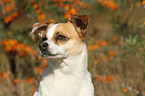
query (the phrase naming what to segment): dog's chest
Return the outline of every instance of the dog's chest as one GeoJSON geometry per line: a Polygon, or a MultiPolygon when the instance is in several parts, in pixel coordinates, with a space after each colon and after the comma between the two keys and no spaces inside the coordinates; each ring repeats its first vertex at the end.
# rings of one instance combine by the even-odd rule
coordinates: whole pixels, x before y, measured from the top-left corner
{"type": "Polygon", "coordinates": [[[46,72],[44,74],[45,77],[42,78],[42,81],[40,83],[40,89],[43,94],[47,94],[48,92],[48,95],[53,96],[76,96],[80,95],[78,94],[79,92],[77,91],[81,90],[83,83],[83,81],[77,77],[74,76],[69,74],[64,74],[60,72],[53,74],[55,73],[51,74],[50,75],[51,71],[50,70],[46,70],[46,72]],[[48,73],[49,73],[48,75],[47,73],[48,71],[48,73]],[[45,75],[46,75],[47,74],[47,75],[46,77],[45,75]]]}

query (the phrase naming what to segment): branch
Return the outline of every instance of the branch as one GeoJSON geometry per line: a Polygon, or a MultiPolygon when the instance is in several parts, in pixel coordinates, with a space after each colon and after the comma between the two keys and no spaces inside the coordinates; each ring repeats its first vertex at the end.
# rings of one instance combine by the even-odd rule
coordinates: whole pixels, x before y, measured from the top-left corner
{"type": "Polygon", "coordinates": [[[1,10],[3,17],[3,19],[6,15],[6,11],[3,0],[0,0],[1,4],[1,10]]]}

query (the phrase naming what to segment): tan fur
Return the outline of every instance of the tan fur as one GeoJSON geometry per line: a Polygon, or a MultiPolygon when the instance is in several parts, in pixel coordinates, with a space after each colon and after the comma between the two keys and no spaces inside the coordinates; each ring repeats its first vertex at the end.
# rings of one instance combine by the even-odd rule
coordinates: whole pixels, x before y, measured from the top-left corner
{"type": "Polygon", "coordinates": [[[54,35],[55,34],[58,32],[61,32],[59,33],[71,39],[76,39],[76,37],[79,41],[80,40],[78,35],[72,23],[69,22],[61,24],[56,27],[54,35]]]}
{"type": "Polygon", "coordinates": [[[76,30],[71,22],[66,22],[68,23],[64,23],[57,26],[54,32],[54,34],[53,38],[52,38],[55,43],[59,46],[64,46],[62,45],[66,46],[66,48],[65,46],[66,50],[68,50],[69,54],[75,54],[79,53],[82,49],[83,48],[83,44],[82,39],[81,39],[76,31],[76,30]],[[69,38],[70,39],[66,41],[60,40],[56,41],[56,37],[57,33],[58,33],[65,36],[69,38]]]}
{"type": "Polygon", "coordinates": [[[83,16],[76,16],[72,17],[72,21],[68,21],[67,23],[49,24],[47,22],[43,24],[40,24],[36,23],[33,28],[32,33],[36,32],[40,33],[40,37],[42,37],[42,41],[40,44],[40,55],[44,57],[48,60],[49,64],[49,66],[44,73],[40,82],[38,90],[37,90],[33,96],[94,96],[94,88],[92,83],[91,76],[87,68],[88,63],[87,58],[88,58],[87,51],[87,47],[85,41],[84,43],[84,38],[87,31],[87,26],[89,19],[89,17],[85,15],[81,15],[83,16]],[[43,32],[44,34],[45,32],[45,38],[44,36],[43,32]]]}

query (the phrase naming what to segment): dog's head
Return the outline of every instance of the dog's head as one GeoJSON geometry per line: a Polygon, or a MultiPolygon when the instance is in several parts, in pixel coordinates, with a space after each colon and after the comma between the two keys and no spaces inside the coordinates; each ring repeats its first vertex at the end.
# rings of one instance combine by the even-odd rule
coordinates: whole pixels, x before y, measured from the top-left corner
{"type": "Polygon", "coordinates": [[[69,19],[67,23],[62,23],[54,24],[47,21],[45,22],[39,23],[35,23],[33,26],[32,32],[31,33],[37,32],[40,37],[41,37],[42,41],[39,46],[40,51],[40,55],[46,57],[44,58],[53,59],[60,59],[67,58],[68,55],[71,55],[80,53],[83,48],[84,43],[83,42],[85,36],[87,31],[88,21],[89,23],[90,17],[88,15],[84,15],[78,16],[80,15],[75,15],[70,18],[69,19]]]}

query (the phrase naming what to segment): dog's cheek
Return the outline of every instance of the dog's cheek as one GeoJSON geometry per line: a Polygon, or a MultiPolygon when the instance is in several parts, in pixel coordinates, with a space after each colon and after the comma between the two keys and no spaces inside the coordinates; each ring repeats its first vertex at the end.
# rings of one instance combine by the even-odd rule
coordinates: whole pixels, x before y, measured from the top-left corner
{"type": "Polygon", "coordinates": [[[66,51],[64,50],[63,46],[59,46],[53,42],[51,41],[47,43],[49,44],[48,51],[49,51],[53,54],[60,54],[65,55],[66,51]]]}
{"type": "Polygon", "coordinates": [[[68,42],[64,47],[65,49],[68,53],[68,54],[73,55],[77,54],[81,52],[83,48],[83,42],[73,40],[73,41],[68,42]]]}
{"type": "Polygon", "coordinates": [[[65,50],[63,46],[59,47],[58,53],[62,54],[65,58],[66,57],[68,56],[68,52],[65,50]]]}

